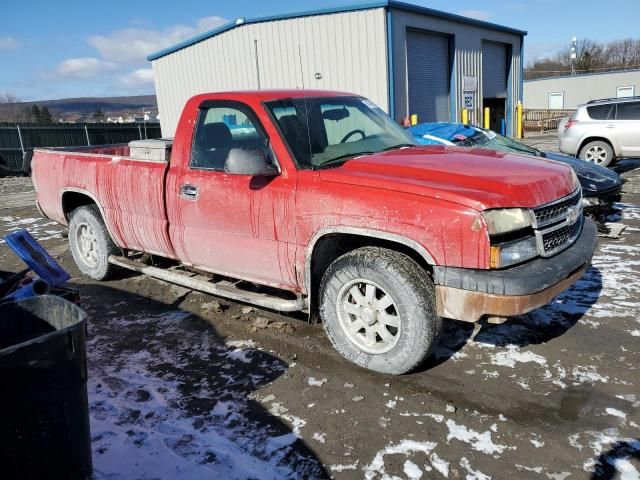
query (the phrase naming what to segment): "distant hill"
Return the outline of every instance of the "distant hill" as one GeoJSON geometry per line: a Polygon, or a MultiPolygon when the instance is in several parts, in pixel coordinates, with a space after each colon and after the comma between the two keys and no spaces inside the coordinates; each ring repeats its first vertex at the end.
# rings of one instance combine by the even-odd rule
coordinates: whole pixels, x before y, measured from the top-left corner
{"type": "Polygon", "coordinates": [[[145,109],[150,110],[157,110],[157,101],[155,95],[141,95],[139,96],[107,97],[94,97],[74,98],[21,102],[16,105],[20,108],[25,107],[30,107],[35,104],[41,107],[46,106],[55,117],[71,118],[92,113],[99,109],[109,115],[115,115],[125,113],[131,113],[145,109]]]}

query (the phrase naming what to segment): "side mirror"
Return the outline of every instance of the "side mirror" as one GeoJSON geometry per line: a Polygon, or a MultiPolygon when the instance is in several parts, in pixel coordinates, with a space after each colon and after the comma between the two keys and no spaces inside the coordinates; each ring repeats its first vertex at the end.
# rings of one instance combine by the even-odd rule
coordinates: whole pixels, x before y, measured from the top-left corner
{"type": "Polygon", "coordinates": [[[276,165],[272,164],[265,155],[264,151],[257,149],[247,149],[235,148],[230,150],[224,167],[225,173],[235,175],[266,176],[264,177],[276,176],[280,173],[276,165]]]}

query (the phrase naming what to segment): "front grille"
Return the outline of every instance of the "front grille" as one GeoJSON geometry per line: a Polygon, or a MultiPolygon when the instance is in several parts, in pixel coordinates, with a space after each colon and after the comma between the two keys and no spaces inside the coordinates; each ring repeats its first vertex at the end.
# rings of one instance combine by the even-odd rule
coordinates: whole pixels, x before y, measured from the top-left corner
{"type": "Polygon", "coordinates": [[[567,246],[575,240],[580,232],[582,224],[582,217],[572,224],[567,225],[547,233],[542,234],[542,244],[545,254],[549,255],[567,246]]]}
{"type": "Polygon", "coordinates": [[[583,223],[583,214],[582,193],[580,187],[574,192],[568,196],[537,208],[533,209],[535,219],[534,228],[539,254],[544,257],[549,257],[572,245],[580,234],[583,223]]]}
{"type": "Polygon", "coordinates": [[[571,208],[581,204],[581,189],[577,189],[574,193],[560,200],[544,205],[533,210],[536,221],[536,227],[540,227],[558,222],[566,216],[571,208]]]}

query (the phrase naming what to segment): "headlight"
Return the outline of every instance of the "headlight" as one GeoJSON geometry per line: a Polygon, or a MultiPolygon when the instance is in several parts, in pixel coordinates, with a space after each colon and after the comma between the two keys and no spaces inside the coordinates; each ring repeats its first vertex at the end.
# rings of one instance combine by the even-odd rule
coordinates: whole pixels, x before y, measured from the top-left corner
{"type": "Polygon", "coordinates": [[[516,208],[511,209],[500,209],[484,211],[482,214],[487,224],[489,234],[492,235],[506,233],[522,229],[532,225],[532,217],[530,211],[526,209],[516,208]]]}
{"type": "Polygon", "coordinates": [[[538,256],[536,240],[534,236],[524,238],[526,239],[490,246],[490,268],[501,268],[517,264],[538,256]]]}

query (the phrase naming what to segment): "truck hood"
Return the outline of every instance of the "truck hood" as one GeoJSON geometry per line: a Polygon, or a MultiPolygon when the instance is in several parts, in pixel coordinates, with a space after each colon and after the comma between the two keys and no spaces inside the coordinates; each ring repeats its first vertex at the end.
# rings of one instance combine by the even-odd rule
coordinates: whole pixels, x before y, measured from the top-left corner
{"type": "Polygon", "coordinates": [[[536,207],[570,194],[575,188],[570,167],[552,161],[496,151],[444,146],[427,146],[406,148],[357,157],[336,168],[321,170],[319,175],[323,181],[370,187],[408,193],[437,198],[467,206],[480,211],[491,208],[523,207],[528,208],[536,207]]]}

